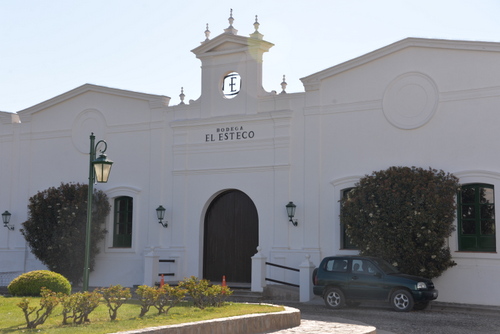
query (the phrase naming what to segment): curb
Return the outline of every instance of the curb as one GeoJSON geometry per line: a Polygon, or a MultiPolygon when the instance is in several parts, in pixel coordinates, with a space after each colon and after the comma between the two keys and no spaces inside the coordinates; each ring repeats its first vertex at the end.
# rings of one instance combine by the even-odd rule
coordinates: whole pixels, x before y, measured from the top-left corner
{"type": "Polygon", "coordinates": [[[209,333],[213,334],[220,333],[236,333],[247,334],[260,333],[279,330],[299,326],[301,322],[300,310],[290,307],[284,306],[285,310],[280,312],[260,314],[253,314],[195,322],[172,325],[146,328],[128,331],[117,332],[112,334],[136,334],[140,333],[163,334],[190,334],[209,333]]]}
{"type": "Polygon", "coordinates": [[[497,315],[500,313],[500,306],[479,305],[471,304],[448,303],[444,302],[439,302],[435,301],[431,302],[428,309],[431,310],[450,311],[471,313],[472,312],[487,313],[491,313],[497,315]]]}

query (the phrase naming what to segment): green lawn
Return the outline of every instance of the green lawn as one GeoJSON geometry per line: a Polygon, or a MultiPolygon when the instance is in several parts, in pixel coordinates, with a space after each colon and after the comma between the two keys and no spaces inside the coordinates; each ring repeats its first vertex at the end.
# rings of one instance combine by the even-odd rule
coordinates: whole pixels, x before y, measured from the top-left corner
{"type": "MultiPolygon", "coordinates": [[[[89,315],[90,323],[82,325],[72,325],[62,326],[61,306],[58,306],[45,323],[28,331],[22,310],[17,305],[24,297],[8,297],[0,296],[0,333],[66,333],[70,334],[77,333],[109,333],[128,330],[190,322],[255,313],[265,313],[281,311],[285,308],[266,305],[229,303],[223,307],[217,308],[212,307],[202,310],[192,307],[191,302],[183,302],[171,309],[167,315],[158,315],[156,309],[152,308],[142,319],[138,317],[141,308],[136,300],[130,300],[118,310],[118,320],[112,322],[109,320],[108,309],[103,303],[89,315]]],[[[39,298],[30,297],[30,306],[39,306],[39,298]]]]}

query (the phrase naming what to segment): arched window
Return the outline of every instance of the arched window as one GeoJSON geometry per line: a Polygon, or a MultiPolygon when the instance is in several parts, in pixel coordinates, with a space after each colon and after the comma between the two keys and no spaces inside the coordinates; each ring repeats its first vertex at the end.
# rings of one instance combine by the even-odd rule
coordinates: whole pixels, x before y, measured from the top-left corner
{"type": "Polygon", "coordinates": [[[113,236],[113,247],[130,248],[132,244],[132,228],[133,206],[133,197],[123,196],[115,198],[114,203],[114,213],[113,236]]]}
{"type": "Polygon", "coordinates": [[[459,251],[466,251],[496,252],[495,223],[494,189],[493,185],[483,184],[468,184],[462,186],[458,196],[458,235],[459,251]]]}

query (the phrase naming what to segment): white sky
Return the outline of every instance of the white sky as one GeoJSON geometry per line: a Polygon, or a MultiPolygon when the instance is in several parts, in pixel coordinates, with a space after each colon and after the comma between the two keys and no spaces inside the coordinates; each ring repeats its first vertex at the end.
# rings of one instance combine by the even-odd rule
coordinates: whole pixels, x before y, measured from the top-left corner
{"type": "Polygon", "coordinates": [[[186,101],[199,98],[201,79],[200,62],[191,51],[205,39],[204,31],[208,22],[212,39],[228,27],[229,10],[233,9],[234,25],[239,35],[246,36],[254,32],[253,23],[257,14],[260,25],[259,31],[266,41],[276,44],[264,57],[264,89],[280,91],[281,76],[286,75],[287,92],[302,92],[303,88],[300,78],[359,56],[407,37],[417,37],[500,42],[500,0],[253,0],[247,1],[231,0],[0,0],[0,111],[17,112],[87,83],[146,93],[171,96],[170,106],[179,103],[180,88],[184,87],[186,101]]]}

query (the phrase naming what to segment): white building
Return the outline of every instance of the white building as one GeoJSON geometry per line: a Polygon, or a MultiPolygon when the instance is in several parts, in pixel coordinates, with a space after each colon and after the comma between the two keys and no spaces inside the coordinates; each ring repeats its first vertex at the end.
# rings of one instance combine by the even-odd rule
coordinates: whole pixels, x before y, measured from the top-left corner
{"type": "MultiPolygon", "coordinates": [[[[0,228],[0,272],[21,272],[43,268],[30,252],[19,230],[26,219],[28,199],[39,191],[68,182],[87,183],[89,136],[91,132],[108,143],[107,154],[114,162],[109,183],[96,185],[109,196],[113,211],[119,201],[132,205],[132,230],[130,238],[122,238],[115,232],[113,212],[108,216],[108,233],[90,280],[91,287],[118,284],[126,286],[148,283],[157,271],[174,274],[167,280],[179,280],[192,275],[218,281],[222,275],[235,282],[251,282],[251,259],[260,245],[260,253],[271,262],[296,268],[307,254],[316,266],[324,255],[357,253],[344,247],[339,215],[339,203],[343,190],[352,187],[364,175],[393,166],[431,167],[453,173],[463,184],[480,185],[491,191],[490,204],[500,188],[500,156],[496,150],[500,137],[500,43],[472,42],[407,38],[360,57],[302,78],[305,92],[295,93],[277,92],[265,92],[262,87],[262,58],[273,45],[263,39],[255,23],[255,32],[248,37],[239,35],[232,24],[219,36],[206,40],[192,51],[201,62],[201,95],[197,100],[170,106],[170,98],[87,84],[17,113],[0,112],[1,191],[0,210],[12,212],[11,223],[15,229],[0,228]],[[289,222],[285,208],[290,200],[296,204],[297,227],[289,222]],[[158,224],[155,210],[160,204],[166,208],[167,229],[158,224]]],[[[495,249],[500,232],[491,226],[487,232],[464,228],[462,220],[457,220],[457,230],[448,240],[456,265],[434,281],[440,292],[439,301],[491,305],[500,305],[497,279],[500,275],[500,256],[495,249]]],[[[274,270],[275,279],[296,280],[295,276],[274,270]]]]}

